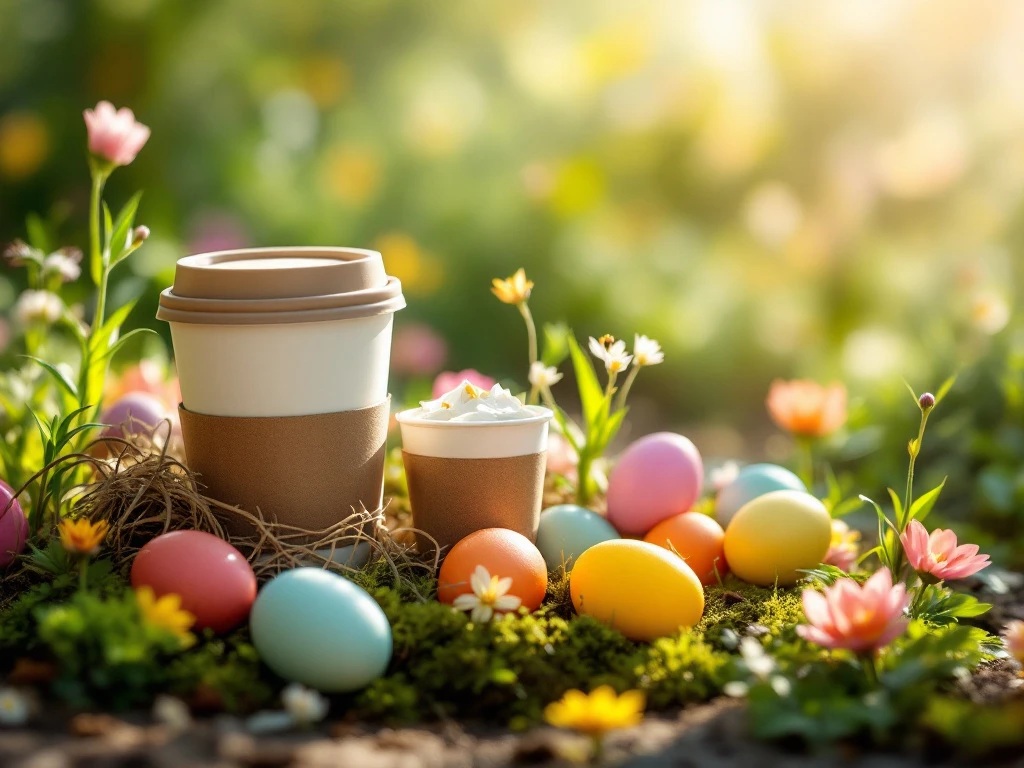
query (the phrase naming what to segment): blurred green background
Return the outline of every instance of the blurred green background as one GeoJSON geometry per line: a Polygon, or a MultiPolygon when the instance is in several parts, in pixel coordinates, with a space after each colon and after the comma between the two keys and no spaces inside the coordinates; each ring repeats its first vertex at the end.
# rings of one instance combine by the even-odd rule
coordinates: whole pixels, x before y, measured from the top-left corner
{"type": "MultiPolygon", "coordinates": [[[[140,219],[154,234],[118,277],[113,303],[142,294],[131,323],[152,325],[158,291],[171,282],[175,260],[186,253],[241,245],[334,244],[379,248],[391,273],[403,279],[409,303],[396,328],[395,388],[442,365],[439,354],[421,355],[430,330],[444,338],[447,369],[470,367],[525,385],[526,349],[520,317],[489,294],[490,281],[523,266],[536,284],[532,306],[538,320],[566,320],[580,335],[653,336],[666,348],[666,364],[645,371],[633,391],[632,434],[670,426],[686,430],[708,456],[786,459],[790,445],[770,426],[762,403],[772,378],[798,376],[845,381],[851,394],[851,422],[830,456],[868,492],[900,481],[917,415],[901,380],[927,390],[959,370],[959,383],[936,417],[921,460],[924,483],[952,475],[943,510],[947,517],[984,525],[993,546],[1024,534],[1024,409],[1021,404],[1024,329],[1015,308],[1024,284],[1020,254],[1024,233],[1024,4],[1014,2],[676,0],[422,3],[391,0],[0,0],[0,241],[20,236],[29,211],[45,213],[67,243],[83,244],[88,190],[82,110],[103,99],[132,108],[154,133],[135,163],[114,175],[107,194],[116,204],[144,186],[140,219]]],[[[0,313],[13,306],[22,277],[6,265],[0,281],[0,313]]]]}

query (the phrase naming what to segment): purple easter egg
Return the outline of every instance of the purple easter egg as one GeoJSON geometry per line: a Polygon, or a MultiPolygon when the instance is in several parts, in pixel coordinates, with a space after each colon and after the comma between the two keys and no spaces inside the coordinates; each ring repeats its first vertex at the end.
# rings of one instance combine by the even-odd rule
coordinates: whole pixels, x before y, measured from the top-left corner
{"type": "Polygon", "coordinates": [[[703,475],[702,459],[697,449],[689,439],[678,434],[663,432],[646,436],[632,443],[621,456],[610,473],[607,497],[607,518],[623,536],[643,536],[662,520],[689,510],[701,494],[703,475]]]}
{"type": "Polygon", "coordinates": [[[121,397],[105,410],[100,421],[109,426],[101,433],[105,437],[122,437],[126,434],[131,435],[147,434],[156,426],[169,416],[163,403],[151,395],[141,392],[130,392],[121,397]]]}
{"type": "Polygon", "coordinates": [[[14,499],[14,492],[10,485],[0,479],[0,568],[5,567],[24,549],[29,533],[28,524],[22,509],[18,501],[14,499]]]}

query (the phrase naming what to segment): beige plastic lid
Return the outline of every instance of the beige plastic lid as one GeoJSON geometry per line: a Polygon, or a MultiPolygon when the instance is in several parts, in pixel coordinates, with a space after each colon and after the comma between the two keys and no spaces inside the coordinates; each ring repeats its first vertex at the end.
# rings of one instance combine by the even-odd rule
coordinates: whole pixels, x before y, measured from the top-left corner
{"type": "Polygon", "coordinates": [[[366,317],[394,312],[406,306],[399,280],[386,274],[380,252],[362,249],[319,247],[290,247],[231,250],[187,256],[177,262],[173,285],[161,293],[156,318],[171,322],[214,325],[229,324],[243,325],[312,322],[336,319],[366,317]]]}

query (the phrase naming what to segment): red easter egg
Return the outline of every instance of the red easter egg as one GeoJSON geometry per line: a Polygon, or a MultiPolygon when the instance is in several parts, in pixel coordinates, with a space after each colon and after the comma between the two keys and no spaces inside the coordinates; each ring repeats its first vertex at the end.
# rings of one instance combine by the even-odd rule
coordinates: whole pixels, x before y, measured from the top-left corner
{"type": "Polygon", "coordinates": [[[228,632],[246,620],[257,594],[257,582],[253,570],[242,554],[229,543],[209,533],[191,530],[181,530],[159,535],[144,545],[134,560],[131,571],[131,583],[134,588],[145,586],[151,587],[157,597],[169,594],[178,594],[182,601],[182,608],[196,616],[195,630],[209,628],[218,633],[228,632]]]}

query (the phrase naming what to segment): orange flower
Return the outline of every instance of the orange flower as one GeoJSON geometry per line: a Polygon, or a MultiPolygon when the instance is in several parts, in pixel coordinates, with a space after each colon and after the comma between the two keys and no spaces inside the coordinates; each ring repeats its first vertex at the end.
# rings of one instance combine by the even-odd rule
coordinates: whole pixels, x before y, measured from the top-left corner
{"type": "Polygon", "coordinates": [[[94,523],[85,518],[72,519],[64,519],[59,523],[58,528],[61,544],[66,551],[73,554],[92,555],[98,551],[109,530],[109,523],[104,520],[94,523]]]}
{"type": "Polygon", "coordinates": [[[845,423],[847,418],[847,394],[844,384],[836,382],[826,387],[810,380],[797,380],[789,381],[775,380],[771,386],[766,402],[769,413],[774,422],[783,429],[797,436],[822,437],[833,433],[845,423]]]}

